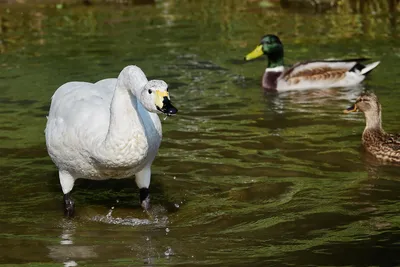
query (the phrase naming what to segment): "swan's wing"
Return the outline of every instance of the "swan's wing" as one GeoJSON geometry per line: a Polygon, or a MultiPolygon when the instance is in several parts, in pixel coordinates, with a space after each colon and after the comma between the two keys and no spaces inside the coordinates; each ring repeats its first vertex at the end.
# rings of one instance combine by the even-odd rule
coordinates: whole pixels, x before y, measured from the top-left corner
{"type": "Polygon", "coordinates": [[[104,79],[97,82],[93,85],[97,86],[97,90],[99,90],[101,91],[103,96],[111,100],[115,89],[116,87],[117,79],[113,78],[107,78],[109,79],[104,79]]]}
{"type": "Polygon", "coordinates": [[[91,142],[105,137],[108,127],[110,115],[109,110],[112,97],[112,88],[84,82],[70,82],[61,86],[53,95],[46,128],[46,140],[48,144],[61,145],[64,143],[59,141],[68,139],[67,143],[85,146],[87,142],[91,142]]]}

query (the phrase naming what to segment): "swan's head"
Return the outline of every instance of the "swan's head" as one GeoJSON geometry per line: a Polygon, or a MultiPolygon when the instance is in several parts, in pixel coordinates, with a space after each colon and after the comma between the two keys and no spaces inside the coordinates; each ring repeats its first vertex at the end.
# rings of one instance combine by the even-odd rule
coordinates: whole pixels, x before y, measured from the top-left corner
{"type": "Polygon", "coordinates": [[[163,113],[167,115],[175,115],[178,111],[171,103],[168,91],[168,85],[164,81],[160,80],[150,80],[145,86],[142,92],[141,97],[143,106],[149,111],[155,113],[159,112],[163,113]]]}

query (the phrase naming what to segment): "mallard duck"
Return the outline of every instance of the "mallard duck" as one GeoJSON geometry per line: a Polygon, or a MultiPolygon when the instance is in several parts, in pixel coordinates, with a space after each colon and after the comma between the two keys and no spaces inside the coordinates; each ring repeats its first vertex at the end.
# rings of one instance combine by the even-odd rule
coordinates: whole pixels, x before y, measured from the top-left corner
{"type": "Polygon", "coordinates": [[[244,57],[246,61],[254,59],[265,54],[268,60],[268,64],[262,78],[262,85],[264,89],[281,91],[288,90],[336,87],[344,87],[357,85],[364,80],[366,74],[376,67],[380,62],[378,61],[364,66],[360,62],[366,59],[340,60],[329,60],[307,61],[298,63],[289,68],[284,68],[284,51],[282,41],[275,35],[269,34],[262,37],[260,44],[250,53],[244,57]]]}
{"type": "Polygon", "coordinates": [[[355,112],[359,110],[364,113],[366,121],[366,126],[362,135],[362,143],[366,150],[380,160],[400,163],[400,134],[390,134],[385,132],[382,127],[381,116],[381,106],[376,95],[372,93],[364,93],[356,100],[355,104],[343,111],[346,113],[355,112]]]}
{"type": "Polygon", "coordinates": [[[72,216],[74,212],[74,202],[70,196],[75,180],[79,178],[98,180],[113,178],[128,178],[134,175],[136,183],[140,190],[140,203],[146,211],[149,207],[149,189],[151,174],[151,165],[158,151],[162,136],[162,129],[160,120],[157,113],[172,115],[177,113],[177,109],[171,104],[167,84],[161,80],[154,80],[148,81],[142,70],[136,66],[127,66],[120,73],[117,79],[105,79],[96,83],[78,82],[69,82],[59,87],[53,95],[45,131],[47,149],[51,158],[59,170],[59,178],[64,196],[64,207],[66,216],[72,216]]]}

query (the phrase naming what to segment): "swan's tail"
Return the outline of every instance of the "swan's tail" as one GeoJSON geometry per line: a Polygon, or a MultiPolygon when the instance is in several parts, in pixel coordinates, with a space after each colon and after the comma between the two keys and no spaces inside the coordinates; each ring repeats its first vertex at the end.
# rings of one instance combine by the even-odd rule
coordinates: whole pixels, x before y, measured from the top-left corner
{"type": "Polygon", "coordinates": [[[380,61],[378,61],[367,65],[361,70],[361,74],[364,75],[365,75],[371,71],[376,67],[379,65],[380,61]]]}

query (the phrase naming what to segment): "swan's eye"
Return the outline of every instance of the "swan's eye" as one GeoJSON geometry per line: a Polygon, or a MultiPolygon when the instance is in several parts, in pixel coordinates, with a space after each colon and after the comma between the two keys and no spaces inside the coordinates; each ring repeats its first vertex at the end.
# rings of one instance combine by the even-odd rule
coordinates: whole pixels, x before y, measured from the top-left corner
{"type": "Polygon", "coordinates": [[[168,88],[166,90],[168,93],[168,88]]]}
{"type": "Polygon", "coordinates": [[[152,90],[150,88],[148,91],[149,94],[152,94],[152,90]]]}

